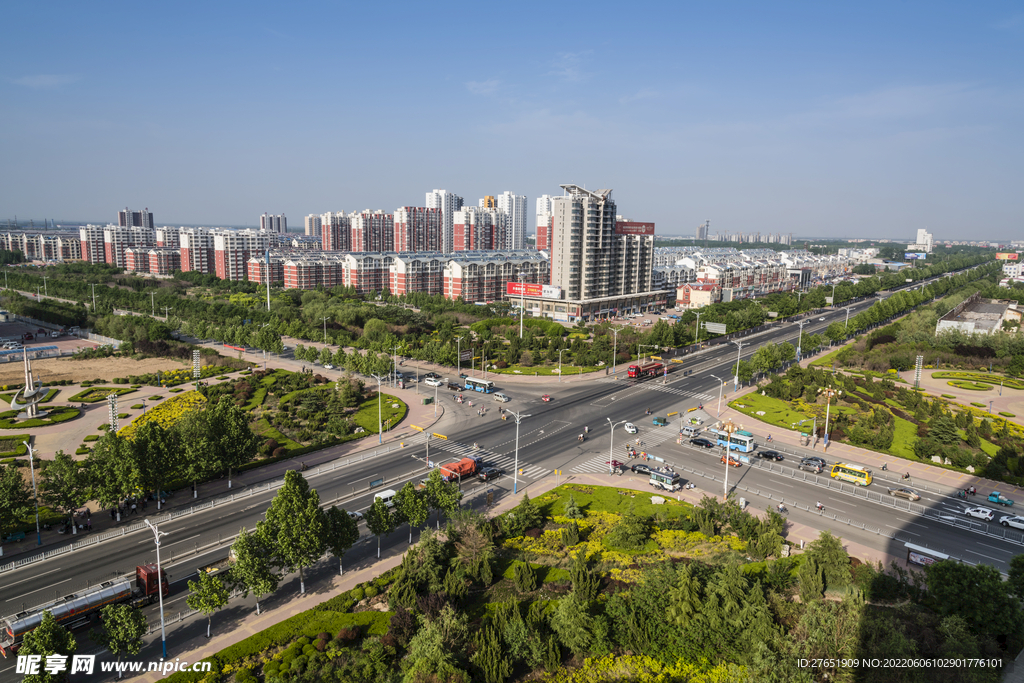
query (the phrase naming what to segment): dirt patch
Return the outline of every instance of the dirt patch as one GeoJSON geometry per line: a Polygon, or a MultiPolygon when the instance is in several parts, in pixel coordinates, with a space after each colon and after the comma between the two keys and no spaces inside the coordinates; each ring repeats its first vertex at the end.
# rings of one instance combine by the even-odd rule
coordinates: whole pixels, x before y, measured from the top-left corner
{"type": "MultiPolygon", "coordinates": [[[[96,378],[108,381],[116,377],[124,377],[177,369],[190,365],[184,361],[162,358],[150,358],[137,361],[129,358],[108,358],[81,360],[63,358],[61,359],[44,359],[32,361],[32,371],[44,382],[67,380],[75,382],[88,381],[96,378]]],[[[20,384],[24,382],[24,366],[20,363],[11,363],[4,367],[0,367],[0,384],[20,384]]]]}

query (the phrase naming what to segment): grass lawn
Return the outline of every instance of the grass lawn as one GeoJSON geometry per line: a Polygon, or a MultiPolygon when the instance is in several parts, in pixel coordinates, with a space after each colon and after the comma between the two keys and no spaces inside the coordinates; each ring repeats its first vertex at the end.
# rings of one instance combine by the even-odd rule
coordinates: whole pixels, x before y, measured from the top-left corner
{"type": "Polygon", "coordinates": [[[94,403],[105,400],[112,394],[122,395],[135,392],[134,389],[107,387],[89,387],[67,399],[70,402],[94,403]]]}
{"type": "Polygon", "coordinates": [[[960,379],[997,385],[1001,382],[1008,387],[1016,389],[1024,389],[1024,382],[1013,378],[1005,377],[996,373],[992,373],[953,371],[936,371],[931,376],[936,379],[960,379]]]}
{"type": "Polygon", "coordinates": [[[897,456],[911,459],[915,458],[913,447],[918,438],[916,425],[899,417],[895,417],[895,421],[894,436],[892,444],[889,449],[890,453],[897,456]]]}
{"type": "MultiPolygon", "coordinates": [[[[392,428],[405,417],[409,407],[403,402],[395,397],[387,394],[381,394],[381,420],[386,430],[390,420],[392,428]],[[398,404],[399,408],[393,408],[393,404],[398,404]]],[[[378,433],[378,401],[376,397],[363,402],[352,418],[354,423],[370,433],[378,433]]]]}
{"type": "Polygon", "coordinates": [[[0,440],[0,457],[16,457],[28,454],[27,450],[23,442],[30,440],[31,436],[28,434],[22,434],[10,435],[4,434],[0,440]]]}
{"type": "Polygon", "coordinates": [[[998,446],[990,442],[985,439],[981,438],[980,443],[981,450],[990,457],[995,457],[999,449],[998,446]]]}
{"type": "Polygon", "coordinates": [[[841,351],[845,348],[846,344],[813,361],[808,365],[813,366],[831,366],[833,362],[841,351]]]}
{"type": "Polygon", "coordinates": [[[788,402],[755,393],[751,393],[729,402],[729,406],[746,415],[766,423],[786,429],[797,429],[792,425],[803,420],[812,421],[814,414],[795,410],[788,402]],[[759,411],[764,411],[764,415],[756,415],[759,411]]]}
{"type": "Polygon", "coordinates": [[[965,380],[953,380],[946,382],[949,385],[960,389],[978,391],[985,391],[993,389],[993,385],[965,380]]]}
{"type": "Polygon", "coordinates": [[[0,429],[13,429],[30,428],[54,425],[74,418],[81,414],[81,409],[70,407],[57,407],[47,411],[46,415],[40,418],[21,420],[17,418],[19,411],[12,410],[0,413],[0,429]]]}
{"type": "MultiPolygon", "coordinates": [[[[488,375],[507,374],[537,375],[544,376],[559,376],[557,364],[551,367],[539,366],[528,367],[517,365],[513,365],[503,369],[488,370],[488,375]]],[[[563,363],[561,370],[564,377],[581,373],[579,366],[571,366],[563,363]]],[[[606,370],[606,366],[598,367],[583,367],[583,374],[606,370]]],[[[473,372],[473,377],[477,374],[473,372]]]]}
{"type": "Polygon", "coordinates": [[[661,505],[653,505],[650,497],[660,495],[656,492],[650,493],[628,489],[622,489],[636,496],[620,495],[616,487],[588,486],[573,484],[567,484],[554,489],[534,501],[546,517],[560,516],[571,493],[574,497],[577,504],[583,512],[608,512],[619,514],[626,512],[632,504],[637,514],[651,516],[662,510],[672,518],[685,516],[686,511],[693,506],[688,503],[675,501],[663,492],[662,496],[667,501],[661,505]]]}

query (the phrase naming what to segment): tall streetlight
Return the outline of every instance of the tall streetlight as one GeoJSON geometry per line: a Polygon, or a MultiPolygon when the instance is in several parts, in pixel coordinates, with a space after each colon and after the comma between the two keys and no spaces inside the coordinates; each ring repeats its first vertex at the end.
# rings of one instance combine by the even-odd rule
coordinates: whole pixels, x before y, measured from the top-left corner
{"type": "Polygon", "coordinates": [[[321,320],[323,321],[324,333],[324,341],[325,347],[328,343],[328,340],[326,328],[326,322],[330,320],[332,318],[328,317],[322,317],[321,320]]]}
{"type": "Polygon", "coordinates": [[[638,349],[641,353],[641,365],[643,364],[643,360],[644,354],[642,351],[643,348],[660,348],[659,346],[655,345],[646,345],[638,344],[638,349]]]}
{"type": "Polygon", "coordinates": [[[514,472],[514,494],[517,493],[518,485],[518,475],[519,471],[518,464],[519,436],[519,427],[521,420],[531,416],[531,414],[516,413],[506,409],[506,413],[510,414],[515,418],[516,424],[516,438],[514,472]]]}
{"type": "Polygon", "coordinates": [[[739,366],[741,359],[741,354],[743,343],[738,341],[734,340],[730,342],[736,344],[738,348],[738,352],[736,368],[736,372],[734,378],[734,391],[738,391],[739,375],[739,366]]]}
{"type": "Polygon", "coordinates": [[[718,408],[716,417],[720,417],[721,413],[721,409],[722,395],[723,389],[726,382],[714,375],[709,375],[718,381],[720,388],[720,394],[718,404],[718,408]]]}
{"type": "Polygon", "coordinates": [[[613,446],[614,438],[614,431],[615,427],[628,421],[627,419],[613,424],[611,418],[605,417],[610,426],[610,439],[609,462],[609,474],[613,473],[613,468],[612,464],[613,460],[614,444],[613,446]]]}
{"type": "Polygon", "coordinates": [[[92,301],[93,305],[92,308],[92,312],[95,313],[96,311],[96,303],[95,284],[92,284],[92,301]]]}
{"type": "Polygon", "coordinates": [[[397,346],[391,347],[393,352],[392,357],[392,361],[393,365],[392,370],[392,378],[393,382],[392,386],[397,386],[397,366],[398,368],[397,359],[397,350],[401,347],[397,346]]]}
{"type": "Polygon", "coordinates": [[[456,336],[457,344],[457,373],[461,375],[461,336],[456,336]]]}
{"type": "MultiPolygon", "coordinates": [[[[378,424],[379,444],[382,444],[382,415],[381,392],[381,382],[386,379],[386,376],[371,374],[370,376],[377,380],[378,384],[378,424]]],[[[435,414],[436,412],[436,406],[435,408],[435,414]]]]}
{"type": "Polygon", "coordinates": [[[436,418],[437,414],[437,410],[438,392],[439,384],[435,385],[434,409],[434,415],[436,418]]]}
{"type": "Polygon", "coordinates": [[[564,349],[560,349],[562,350],[559,350],[559,363],[558,374],[559,376],[558,381],[561,382],[561,378],[562,358],[562,354],[564,351],[564,349]]]}
{"type": "Polygon", "coordinates": [[[145,524],[153,531],[156,548],[157,564],[158,589],[161,629],[161,636],[164,660],[167,660],[167,652],[163,602],[163,574],[161,570],[160,549],[161,544],[160,537],[167,535],[167,532],[160,532],[157,526],[151,523],[149,519],[144,519],[145,524]]]}
{"type": "Polygon", "coordinates": [[[698,310],[696,315],[697,315],[695,330],[695,340],[694,344],[697,344],[699,340],[699,329],[700,331],[699,323],[700,311],[698,310]]]}
{"type": "Polygon", "coordinates": [[[524,306],[525,295],[524,272],[521,270],[516,274],[519,281],[521,295],[520,318],[520,339],[523,339],[523,327],[525,315],[525,304],[524,306]]]}
{"type": "Polygon", "coordinates": [[[836,396],[841,396],[843,390],[836,390],[831,387],[823,390],[821,389],[818,390],[826,396],[827,400],[826,420],[824,430],[824,437],[825,447],[826,449],[829,442],[828,435],[829,431],[828,431],[830,408],[832,398],[836,396]]]}
{"type": "Polygon", "coordinates": [[[617,365],[617,333],[624,328],[612,328],[613,334],[613,365],[612,374],[613,378],[615,377],[617,365]]]}
{"type": "Polygon", "coordinates": [[[151,314],[155,319],[155,292],[151,292],[151,314]]]}
{"type": "Polygon", "coordinates": [[[802,355],[801,349],[802,341],[802,332],[803,326],[809,322],[805,320],[797,323],[799,327],[799,331],[798,342],[796,350],[797,354],[797,361],[799,362],[802,355]]]}
{"type": "Polygon", "coordinates": [[[835,294],[836,284],[833,285],[832,296],[832,303],[830,307],[835,308],[836,303],[835,302],[835,294]]]}
{"type": "Polygon", "coordinates": [[[43,286],[43,290],[44,296],[48,296],[47,283],[47,277],[43,276],[44,285],[43,286]]]}
{"type": "Polygon", "coordinates": [[[169,311],[174,309],[172,308],[174,307],[169,307],[165,306],[161,308],[164,312],[165,322],[170,319],[169,318],[169,311]]]}
{"type": "Polygon", "coordinates": [[[27,441],[23,441],[23,443],[27,448],[30,458],[30,469],[33,488],[33,493],[35,505],[35,516],[37,531],[37,545],[42,546],[39,518],[38,505],[38,497],[34,472],[34,451],[27,441]]]}
{"type": "Polygon", "coordinates": [[[727,435],[724,458],[725,460],[725,468],[724,487],[723,498],[727,500],[728,494],[728,474],[731,457],[731,452],[729,444],[733,433],[739,429],[729,419],[721,428],[727,435]]]}

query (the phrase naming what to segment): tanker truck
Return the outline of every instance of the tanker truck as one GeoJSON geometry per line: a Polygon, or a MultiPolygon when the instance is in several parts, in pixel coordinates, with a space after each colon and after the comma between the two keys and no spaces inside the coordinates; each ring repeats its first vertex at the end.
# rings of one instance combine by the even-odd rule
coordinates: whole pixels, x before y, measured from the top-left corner
{"type": "MultiPolygon", "coordinates": [[[[103,607],[113,604],[128,604],[138,607],[155,602],[158,598],[157,564],[147,564],[136,567],[134,583],[129,574],[82,592],[65,596],[59,599],[0,619],[0,653],[6,658],[16,652],[22,644],[24,635],[40,625],[44,612],[50,612],[57,623],[72,631],[88,626],[103,607]]],[[[169,585],[166,572],[161,570],[163,596],[168,597],[169,585]]]]}

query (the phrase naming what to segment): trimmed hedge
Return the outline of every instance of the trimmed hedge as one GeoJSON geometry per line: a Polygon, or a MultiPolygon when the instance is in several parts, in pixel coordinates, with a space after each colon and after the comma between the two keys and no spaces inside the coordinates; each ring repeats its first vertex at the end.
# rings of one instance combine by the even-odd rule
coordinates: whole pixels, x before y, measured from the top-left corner
{"type": "Polygon", "coordinates": [[[1016,417],[1017,416],[1013,413],[1007,412],[999,412],[998,414],[1005,417],[1012,418],[1016,417]]]}
{"type": "Polygon", "coordinates": [[[4,435],[0,440],[0,457],[6,458],[23,456],[27,454],[27,449],[23,442],[31,440],[31,435],[27,434],[16,434],[12,435],[4,435]],[[8,450],[8,446],[14,446],[13,450],[8,450]]]}
{"type": "Polygon", "coordinates": [[[85,442],[92,442],[97,441],[101,438],[99,436],[94,434],[89,434],[91,435],[86,435],[83,440],[85,442]]]}
{"type": "Polygon", "coordinates": [[[70,402],[94,403],[106,400],[110,394],[122,395],[135,392],[135,390],[127,388],[103,387],[94,387],[83,381],[82,386],[87,388],[66,400],[70,402]]]}
{"type": "Polygon", "coordinates": [[[59,407],[49,411],[47,415],[41,418],[22,420],[17,420],[19,410],[11,410],[0,413],[0,429],[19,429],[49,426],[67,421],[79,416],[82,412],[79,408],[67,407],[59,407]]]}

